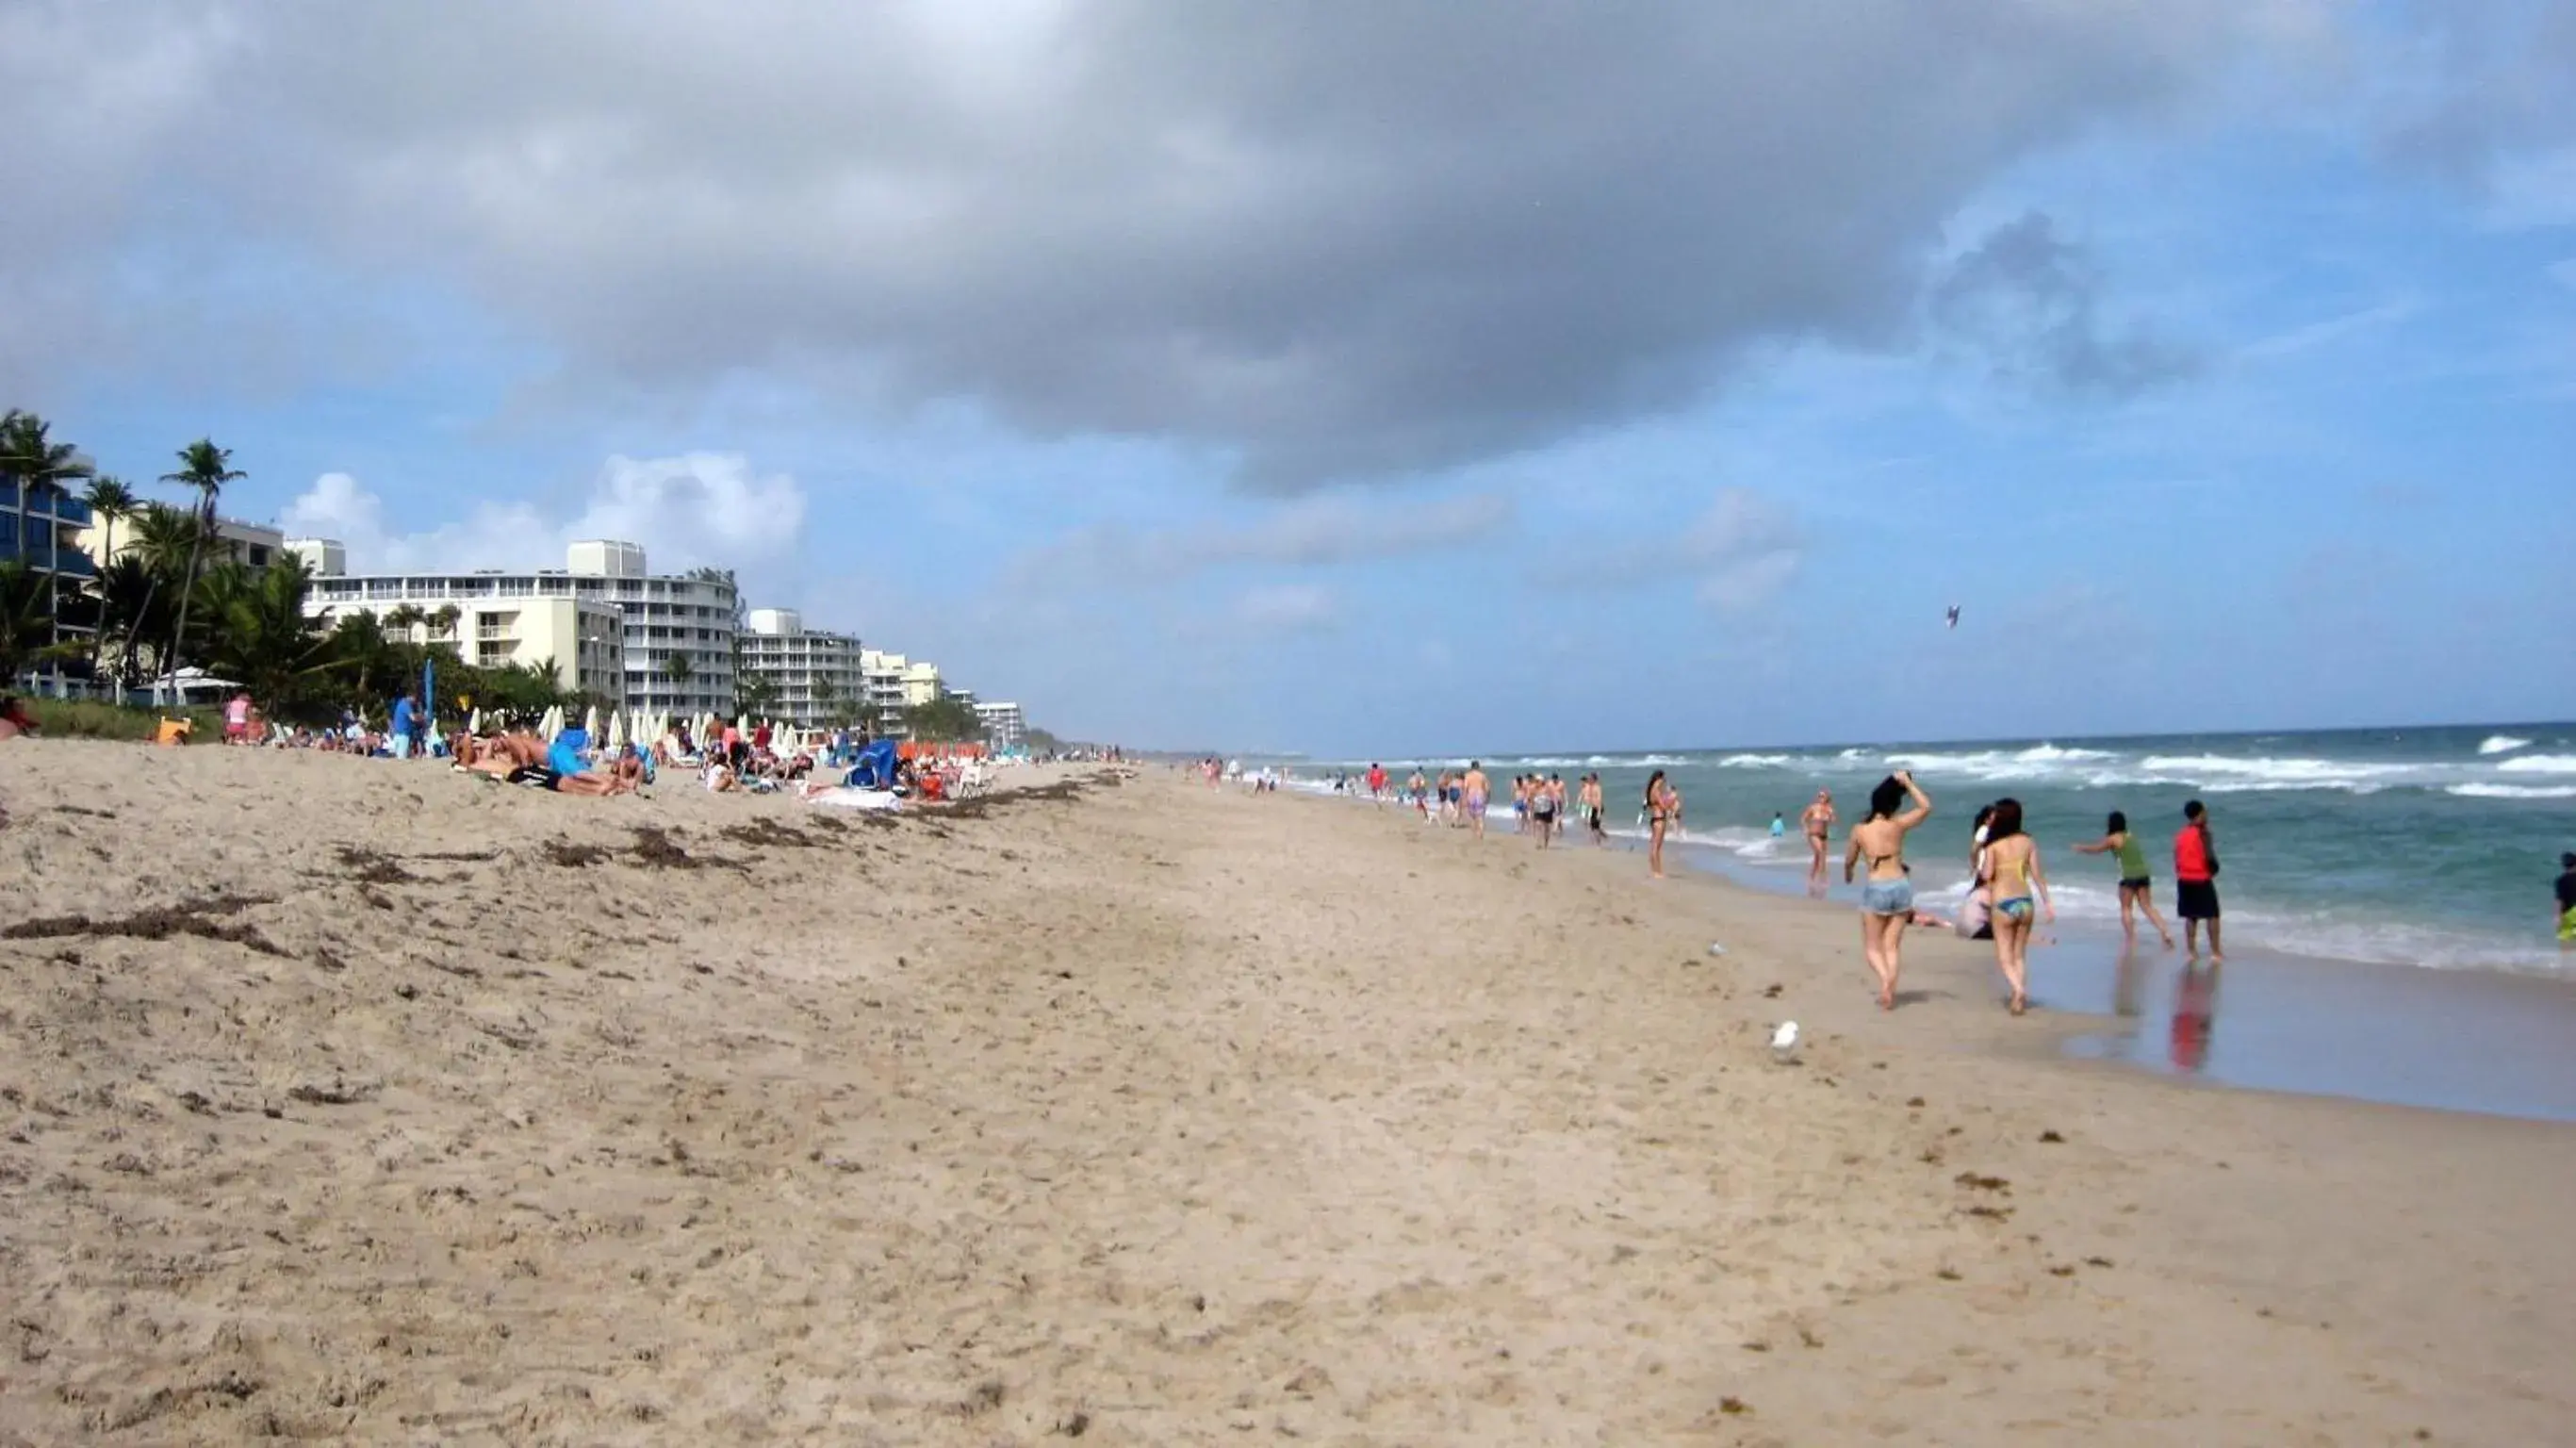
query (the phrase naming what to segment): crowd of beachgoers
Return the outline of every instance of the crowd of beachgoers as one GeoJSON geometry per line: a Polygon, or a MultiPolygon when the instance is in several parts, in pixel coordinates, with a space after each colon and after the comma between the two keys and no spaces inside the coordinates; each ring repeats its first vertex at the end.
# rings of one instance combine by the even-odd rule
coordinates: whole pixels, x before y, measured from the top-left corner
{"type": "MultiPolygon", "coordinates": [[[[1932,800],[1908,770],[1898,769],[1873,788],[1865,817],[1846,831],[1841,874],[1846,885],[1859,885],[1863,957],[1882,1009],[1895,1009],[1907,927],[1937,928],[1993,945],[2013,1015],[2028,1009],[2028,950],[2056,913],[2038,846],[2024,828],[2022,804],[2009,796],[1979,807],[1971,824],[1969,886],[1955,919],[1926,908],[1916,900],[1905,855],[1906,837],[1932,814],[1932,800]]],[[[1419,766],[1400,782],[1381,764],[1329,773],[1320,782],[1335,795],[1409,809],[1423,821],[1486,836],[1488,816],[1510,808],[1511,832],[1546,850],[1577,828],[1597,847],[1610,842],[1602,779],[1589,772],[1570,784],[1562,774],[1521,773],[1499,787],[1478,761],[1427,776],[1419,766]]],[[[2205,804],[2189,801],[2173,843],[2176,913],[2194,961],[2202,959],[2201,934],[2206,930],[2209,965],[2223,964],[2216,843],[2205,804]]],[[[2114,809],[2101,836],[2072,846],[2080,854],[2113,856],[2119,865],[2120,925],[2132,944],[2141,916],[2172,950],[2176,935],[2155,907],[2145,839],[2114,809]]],[[[1663,879],[1665,842],[1681,837],[1684,797],[1665,770],[1655,769],[1636,807],[1651,877],[1663,879]]],[[[1809,849],[1808,893],[1825,895],[1837,814],[1831,790],[1819,790],[1795,824],[1809,849]]],[[[1231,780],[1254,794],[1274,793],[1296,776],[1276,765],[1247,766],[1210,756],[1181,765],[1213,788],[1231,780]]],[[[2576,945],[2576,854],[2568,855],[2557,889],[2562,939],[2576,945]]],[[[1779,840],[1790,827],[1785,815],[1774,815],[1770,834],[1779,840]]]]}
{"type": "MultiPolygon", "coordinates": [[[[379,759],[444,761],[455,772],[567,794],[591,796],[638,794],[667,779],[688,779],[715,793],[769,794],[790,788],[808,802],[876,808],[960,798],[982,791],[999,768],[1060,757],[989,751],[980,744],[924,744],[876,738],[854,728],[802,729],[768,719],[665,719],[613,713],[604,731],[595,708],[577,725],[554,710],[531,722],[485,720],[478,710],[454,730],[440,731],[412,693],[393,699],[380,729],[350,710],[336,726],[287,725],[266,720],[245,691],[223,706],[223,744],[230,747],[313,751],[379,759]]],[[[40,734],[39,723],[16,698],[0,698],[0,739],[40,734]]],[[[194,725],[186,719],[164,719],[155,740],[167,746],[194,743],[194,725]]],[[[1122,762],[1115,748],[1080,750],[1062,757],[1122,762]]]]}

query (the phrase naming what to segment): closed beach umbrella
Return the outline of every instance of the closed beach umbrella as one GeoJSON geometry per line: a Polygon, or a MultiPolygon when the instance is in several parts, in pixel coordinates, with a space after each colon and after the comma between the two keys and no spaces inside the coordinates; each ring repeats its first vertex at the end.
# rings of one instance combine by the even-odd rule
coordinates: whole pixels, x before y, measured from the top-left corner
{"type": "Polygon", "coordinates": [[[468,724],[468,732],[479,736],[482,732],[482,711],[478,707],[470,713],[468,724]]]}
{"type": "Polygon", "coordinates": [[[595,703],[586,708],[583,727],[586,738],[599,738],[600,723],[598,710],[595,703]]]}
{"type": "Polygon", "coordinates": [[[612,712],[606,741],[608,750],[613,753],[621,753],[627,741],[626,718],[623,710],[612,712]]]}

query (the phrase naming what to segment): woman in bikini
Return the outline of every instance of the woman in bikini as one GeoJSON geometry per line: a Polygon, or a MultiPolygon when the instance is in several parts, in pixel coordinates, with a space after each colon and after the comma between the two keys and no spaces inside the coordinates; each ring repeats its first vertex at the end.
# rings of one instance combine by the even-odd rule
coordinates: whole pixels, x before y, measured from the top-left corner
{"type": "Polygon", "coordinates": [[[1982,878],[1992,896],[1991,918],[1998,965],[2011,990],[2009,1009],[2016,1016],[2027,1009],[2027,949],[2036,913],[2053,923],[2054,911],[2035,841],[2023,832],[2023,812],[2018,800],[2008,798],[1997,801],[1982,859],[1982,878]]]}
{"type": "Polygon", "coordinates": [[[1904,836],[1930,816],[1932,804],[1907,771],[1900,771],[1883,780],[1871,793],[1867,818],[1851,830],[1843,868],[1846,885],[1853,882],[1857,870],[1865,864],[1868,874],[1863,886],[1860,921],[1864,959],[1879,982],[1878,1002],[1883,1010],[1893,1010],[1901,962],[1901,939],[1914,914],[1914,897],[1903,856],[1904,836]]]}
{"type": "Polygon", "coordinates": [[[1668,829],[1677,827],[1681,816],[1682,799],[1679,793],[1669,782],[1664,770],[1656,769],[1647,783],[1644,800],[1650,831],[1649,869],[1653,878],[1664,878],[1663,847],[1668,829]]]}

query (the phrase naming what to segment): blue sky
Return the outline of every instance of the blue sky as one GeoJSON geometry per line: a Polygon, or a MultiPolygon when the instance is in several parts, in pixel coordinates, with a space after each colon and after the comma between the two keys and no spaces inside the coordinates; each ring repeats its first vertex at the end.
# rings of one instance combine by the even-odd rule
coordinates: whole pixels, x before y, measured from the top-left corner
{"type": "Polygon", "coordinates": [[[0,401],[40,410],[113,472],[148,480],[182,442],[212,434],[248,472],[226,511],[347,536],[359,566],[548,562],[566,538],[608,530],[647,543],[658,565],[731,564],[760,603],[921,656],[1063,733],[1143,744],[1334,752],[1733,744],[2576,717],[2564,580],[2576,530],[2576,222],[2576,6],[1860,4],[1814,19],[1607,5],[1573,30],[1542,7],[1322,7],[1292,30],[1255,8],[1027,2],[814,21],[792,6],[557,8],[543,25],[472,4],[430,32],[388,7],[31,5],[0,18],[0,119],[39,141],[0,160],[0,185],[62,204],[0,237],[0,401]]]}

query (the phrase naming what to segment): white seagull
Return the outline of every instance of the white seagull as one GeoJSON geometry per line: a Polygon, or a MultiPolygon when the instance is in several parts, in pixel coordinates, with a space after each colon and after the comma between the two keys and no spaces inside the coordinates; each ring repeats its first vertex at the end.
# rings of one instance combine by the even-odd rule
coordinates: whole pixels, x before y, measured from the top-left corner
{"type": "Polygon", "coordinates": [[[1770,1045],[1776,1060],[1785,1063],[1795,1060],[1799,1038],[1799,1027],[1795,1021],[1787,1021],[1778,1026],[1771,1038],[1770,1045]]]}

